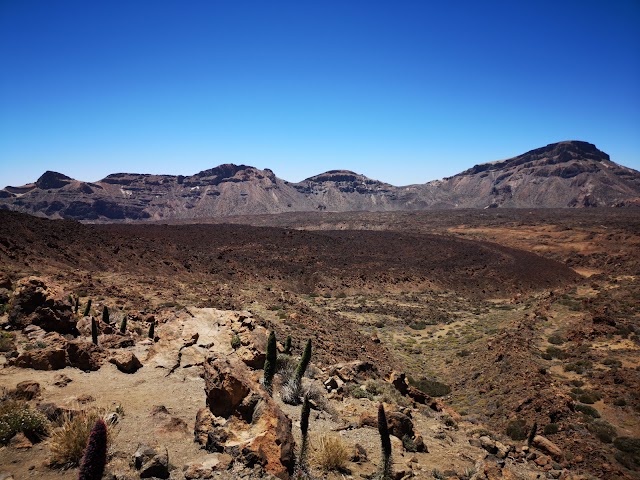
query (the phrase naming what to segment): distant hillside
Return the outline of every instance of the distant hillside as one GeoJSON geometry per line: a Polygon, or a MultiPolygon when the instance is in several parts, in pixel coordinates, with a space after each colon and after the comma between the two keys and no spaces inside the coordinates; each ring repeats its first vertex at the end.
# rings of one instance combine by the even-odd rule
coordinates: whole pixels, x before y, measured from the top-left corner
{"type": "Polygon", "coordinates": [[[48,217],[98,221],[130,220],[194,219],[220,216],[277,213],[301,211],[384,211],[464,208],[549,208],[640,205],[640,172],[619,165],[611,161],[608,155],[589,143],[577,141],[567,141],[546,146],[507,160],[479,165],[452,177],[424,184],[398,187],[345,170],[332,170],[297,183],[288,182],[279,178],[269,169],[261,170],[250,166],[226,164],[188,176],[115,173],[95,183],[78,181],[59,173],[47,171],[34,183],[0,190],[0,208],[48,217]]]}

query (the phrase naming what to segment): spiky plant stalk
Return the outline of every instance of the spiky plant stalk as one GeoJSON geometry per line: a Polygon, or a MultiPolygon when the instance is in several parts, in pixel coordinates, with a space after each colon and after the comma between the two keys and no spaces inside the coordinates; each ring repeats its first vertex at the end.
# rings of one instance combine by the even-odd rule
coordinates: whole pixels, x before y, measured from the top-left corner
{"type": "Polygon", "coordinates": [[[106,305],[103,307],[102,316],[102,322],[106,324],[109,324],[109,320],[110,320],[108,307],[106,305]]]}
{"type": "Polygon", "coordinates": [[[295,373],[295,380],[297,385],[301,384],[302,377],[303,377],[309,364],[311,356],[311,352],[312,348],[311,339],[308,339],[302,356],[299,363],[295,373]]]}
{"type": "Polygon", "coordinates": [[[289,355],[291,355],[292,341],[292,339],[290,335],[289,334],[286,338],[284,349],[284,354],[289,355]]]}
{"type": "Polygon", "coordinates": [[[274,376],[276,371],[277,357],[277,349],[275,332],[271,331],[268,338],[266,352],[266,357],[264,367],[264,386],[271,396],[272,394],[272,385],[274,376]]]}
{"type": "Polygon", "coordinates": [[[531,446],[533,442],[534,437],[536,436],[537,430],[537,422],[534,421],[533,425],[528,437],[527,442],[528,445],[531,446]]]}
{"type": "Polygon", "coordinates": [[[127,319],[126,314],[122,319],[120,327],[120,331],[122,334],[126,333],[127,323],[127,319]]]}
{"type": "Polygon", "coordinates": [[[383,404],[381,402],[378,408],[378,430],[381,438],[382,456],[382,461],[380,478],[383,480],[388,480],[392,479],[391,442],[386,417],[383,404]]]}
{"type": "Polygon", "coordinates": [[[85,309],[84,314],[83,316],[85,317],[90,315],[90,312],[92,300],[90,299],[89,299],[85,309]]]}
{"type": "Polygon", "coordinates": [[[98,330],[96,322],[94,318],[92,316],[91,321],[91,328],[92,342],[96,345],[98,345],[98,330]]]}
{"type": "Polygon", "coordinates": [[[301,447],[296,467],[296,473],[298,476],[302,476],[307,473],[308,434],[309,421],[310,415],[310,403],[308,395],[305,395],[302,406],[300,423],[302,438],[301,447]]]}
{"type": "Polygon", "coordinates": [[[79,297],[76,297],[75,302],[74,310],[74,314],[78,314],[80,303],[79,297]]]}
{"type": "Polygon", "coordinates": [[[155,322],[152,322],[150,325],[148,333],[148,337],[153,340],[154,340],[155,336],[154,330],[155,324],[155,322]]]}
{"type": "Polygon", "coordinates": [[[105,423],[102,419],[98,419],[95,424],[90,433],[86,449],[80,467],[78,480],[99,480],[102,478],[107,458],[107,427],[105,423]]]}

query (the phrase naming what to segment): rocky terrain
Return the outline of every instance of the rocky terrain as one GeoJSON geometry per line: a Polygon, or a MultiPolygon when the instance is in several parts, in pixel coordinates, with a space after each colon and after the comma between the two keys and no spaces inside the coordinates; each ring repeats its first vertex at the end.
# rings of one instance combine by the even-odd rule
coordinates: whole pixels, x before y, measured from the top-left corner
{"type": "Polygon", "coordinates": [[[640,202],[640,173],[612,162],[608,155],[587,142],[566,141],[533,150],[508,160],[478,165],[455,176],[424,184],[396,187],[349,171],[335,170],[311,177],[299,183],[293,183],[280,179],[269,169],[262,170],[244,165],[223,165],[188,176],[182,176],[116,173],[96,182],[83,182],[55,172],[46,172],[34,183],[18,187],[6,186],[0,193],[0,208],[51,218],[66,218],[96,222],[100,221],[205,219],[211,217],[308,211],[346,212],[355,211],[415,211],[431,209],[488,208],[549,208],[623,206],[637,206],[640,202]]]}
{"type": "Polygon", "coordinates": [[[91,414],[105,417],[111,437],[105,478],[374,478],[384,464],[375,410],[383,403],[391,436],[393,478],[522,479],[551,478],[640,478],[640,319],[639,315],[640,215],[636,209],[527,210],[505,209],[370,213],[305,213],[225,218],[226,223],[88,225],[66,220],[47,220],[12,212],[0,212],[0,307],[1,337],[0,474],[4,478],[78,478],[77,466],[61,457],[71,419],[91,414]],[[301,406],[285,403],[291,378],[309,338],[314,348],[302,385],[311,397],[307,455],[302,455],[301,406]],[[262,384],[269,331],[277,333],[279,358],[271,396],[262,384]],[[18,413],[32,426],[13,434],[8,421],[18,413]],[[326,457],[343,460],[329,466],[326,457]]]}

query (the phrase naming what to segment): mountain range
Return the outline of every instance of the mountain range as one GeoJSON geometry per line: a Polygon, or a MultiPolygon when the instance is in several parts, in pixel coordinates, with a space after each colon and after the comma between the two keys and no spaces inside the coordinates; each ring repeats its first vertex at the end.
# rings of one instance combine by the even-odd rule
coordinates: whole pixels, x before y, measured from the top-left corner
{"type": "Polygon", "coordinates": [[[530,151],[510,159],[477,165],[454,176],[427,183],[398,187],[346,170],[333,170],[293,183],[279,178],[269,169],[261,170],[251,166],[226,164],[188,176],[118,173],[112,174],[97,182],[83,182],[56,172],[46,171],[36,182],[18,187],[7,186],[0,191],[0,208],[51,218],[69,218],[79,220],[104,221],[191,219],[234,215],[265,214],[301,211],[391,211],[466,208],[542,208],[640,206],[640,172],[613,162],[608,155],[589,143],[581,141],[563,141],[530,151]]]}

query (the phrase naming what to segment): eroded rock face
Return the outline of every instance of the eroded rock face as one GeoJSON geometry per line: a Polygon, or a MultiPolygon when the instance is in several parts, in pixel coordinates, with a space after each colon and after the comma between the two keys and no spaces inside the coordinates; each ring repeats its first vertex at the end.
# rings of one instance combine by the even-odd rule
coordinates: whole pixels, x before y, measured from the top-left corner
{"type": "Polygon", "coordinates": [[[195,436],[197,442],[211,451],[225,452],[249,465],[259,464],[268,472],[282,479],[288,479],[294,465],[294,442],[292,434],[292,422],[254,378],[246,365],[235,357],[225,358],[211,356],[206,359],[204,366],[205,391],[207,398],[207,408],[200,411],[197,416],[195,436]]]}
{"type": "Polygon", "coordinates": [[[73,317],[71,304],[64,296],[62,290],[57,287],[47,284],[43,279],[36,277],[28,277],[19,281],[10,302],[9,321],[13,327],[22,329],[32,324],[36,325],[49,332],[53,331],[64,334],[76,333],[76,321],[73,317]]]}
{"type": "Polygon", "coordinates": [[[54,332],[50,332],[41,337],[38,341],[30,343],[34,348],[26,349],[16,358],[11,360],[8,364],[24,368],[31,368],[37,370],[56,370],[65,368],[67,361],[66,348],[67,350],[67,341],[59,334],[54,332]]]}
{"type": "Polygon", "coordinates": [[[94,371],[99,369],[102,364],[104,358],[104,354],[101,348],[86,340],[80,339],[68,343],[67,350],[67,357],[69,365],[86,371],[94,371]]]}

